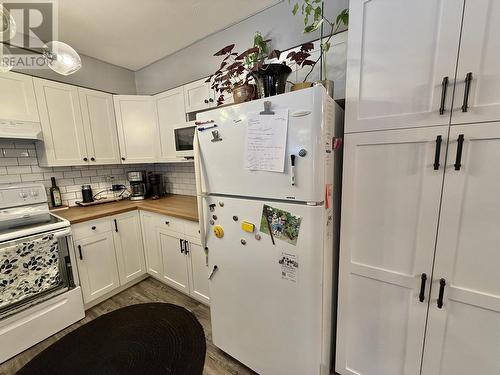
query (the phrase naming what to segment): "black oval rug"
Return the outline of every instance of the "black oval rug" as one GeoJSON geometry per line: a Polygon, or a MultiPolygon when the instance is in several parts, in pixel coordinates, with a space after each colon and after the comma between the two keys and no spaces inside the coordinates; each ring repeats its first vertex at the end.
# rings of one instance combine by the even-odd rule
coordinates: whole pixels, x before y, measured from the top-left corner
{"type": "Polygon", "coordinates": [[[194,375],[202,374],[206,350],[206,344],[203,328],[194,315],[183,307],[162,303],[149,303],[128,306],[101,316],[74,330],[40,353],[18,371],[17,375],[77,375],[81,374],[104,375],[171,374],[194,375]]]}

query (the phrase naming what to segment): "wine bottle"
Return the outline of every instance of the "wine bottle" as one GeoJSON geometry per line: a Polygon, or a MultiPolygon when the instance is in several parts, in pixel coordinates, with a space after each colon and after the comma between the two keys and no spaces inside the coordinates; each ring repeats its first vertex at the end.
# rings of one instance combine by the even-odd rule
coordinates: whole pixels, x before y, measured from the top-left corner
{"type": "Polygon", "coordinates": [[[58,207],[62,206],[62,202],[61,193],[59,188],[56,184],[55,177],[51,177],[51,181],[52,185],[50,189],[50,194],[51,202],[53,207],[58,207]]]}

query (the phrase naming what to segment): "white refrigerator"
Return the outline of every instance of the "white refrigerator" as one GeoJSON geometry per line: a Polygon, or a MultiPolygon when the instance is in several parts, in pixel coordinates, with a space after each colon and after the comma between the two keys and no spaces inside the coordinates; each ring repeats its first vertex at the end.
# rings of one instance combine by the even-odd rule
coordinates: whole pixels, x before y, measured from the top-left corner
{"type": "Polygon", "coordinates": [[[212,340],[215,345],[261,375],[301,375],[330,374],[336,295],[341,150],[336,150],[334,137],[342,137],[344,113],[320,86],[290,93],[199,113],[195,144],[195,160],[203,244],[206,248],[209,277],[212,340]]]}

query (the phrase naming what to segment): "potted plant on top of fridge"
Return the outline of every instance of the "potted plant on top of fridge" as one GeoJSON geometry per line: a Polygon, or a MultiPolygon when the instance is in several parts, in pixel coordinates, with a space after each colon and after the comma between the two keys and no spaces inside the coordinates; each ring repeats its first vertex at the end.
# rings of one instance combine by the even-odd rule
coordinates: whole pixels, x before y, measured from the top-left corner
{"type": "Polygon", "coordinates": [[[224,56],[219,68],[205,81],[211,83],[212,90],[219,94],[217,101],[217,105],[223,104],[224,100],[224,93],[232,93],[235,104],[251,100],[260,96],[268,96],[284,92],[284,87],[286,79],[291,72],[290,68],[283,64],[265,64],[266,59],[279,58],[280,53],[277,49],[269,52],[268,43],[272,40],[266,39],[258,32],[254,35],[254,42],[252,47],[240,53],[234,51],[235,44],[231,44],[223,48],[214,54],[214,56],[224,56]],[[274,85],[275,90],[269,89],[269,82],[274,85]],[[266,77],[276,77],[273,80],[266,77]]]}
{"type": "Polygon", "coordinates": [[[324,85],[328,91],[333,91],[333,83],[327,79],[326,58],[326,53],[331,49],[331,39],[339,30],[343,26],[348,26],[349,20],[349,9],[344,9],[339,13],[334,21],[324,16],[324,1],[318,0],[302,0],[294,3],[292,10],[294,16],[300,11],[303,17],[304,23],[304,33],[312,33],[319,29],[321,34],[320,45],[320,56],[315,60],[308,59],[311,57],[310,51],[314,48],[314,44],[309,42],[302,44],[299,51],[293,51],[288,54],[287,58],[296,63],[301,67],[309,66],[310,70],[304,78],[303,82],[293,85],[291,90],[309,87],[314,83],[306,81],[318,63],[320,63],[320,83],[324,85]],[[329,28],[329,32],[324,36],[324,29],[325,25],[329,28]]]}

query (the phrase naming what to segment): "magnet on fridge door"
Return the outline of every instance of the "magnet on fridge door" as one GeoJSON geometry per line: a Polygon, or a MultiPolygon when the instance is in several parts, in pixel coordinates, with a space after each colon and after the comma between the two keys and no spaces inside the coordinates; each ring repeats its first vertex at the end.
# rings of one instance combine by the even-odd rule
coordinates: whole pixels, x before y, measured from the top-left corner
{"type": "Polygon", "coordinates": [[[255,233],[255,239],[257,240],[261,240],[261,236],[258,232],[256,235],[255,233]]]}
{"type": "Polygon", "coordinates": [[[242,231],[243,230],[247,232],[252,233],[253,233],[255,229],[255,225],[246,221],[243,221],[241,224],[242,231]]]}
{"type": "Polygon", "coordinates": [[[224,231],[222,226],[218,225],[216,225],[213,230],[216,237],[219,238],[223,238],[224,236],[224,231]]]}

